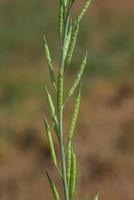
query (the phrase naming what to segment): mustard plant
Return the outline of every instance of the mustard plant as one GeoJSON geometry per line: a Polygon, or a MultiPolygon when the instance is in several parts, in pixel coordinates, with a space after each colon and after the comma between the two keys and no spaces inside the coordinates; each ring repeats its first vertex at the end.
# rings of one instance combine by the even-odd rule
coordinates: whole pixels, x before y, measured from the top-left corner
{"type": "MultiPolygon", "coordinates": [[[[64,97],[65,81],[65,73],[69,68],[72,60],[80,25],[80,23],[90,4],[92,0],[86,0],[77,16],[73,18],[72,15],[72,8],[75,3],[75,0],[59,0],[58,21],[58,30],[60,49],[59,61],[58,74],[56,74],[54,69],[54,65],[52,61],[49,48],[45,36],[44,39],[44,47],[45,55],[49,70],[50,74],[50,80],[52,84],[56,98],[56,103],[53,99],[46,85],[45,86],[46,95],[49,109],[52,121],[51,127],[50,124],[44,115],[44,122],[48,140],[48,144],[50,149],[51,159],[55,167],[58,171],[59,177],[61,178],[63,186],[63,194],[61,198],[60,195],[54,182],[51,178],[47,171],[47,173],[48,180],[53,197],[54,200],[62,200],[60,199],[69,200],[73,200],[75,197],[76,189],[77,171],[77,167],[76,156],[74,150],[72,139],[73,139],[75,129],[78,116],[81,98],[81,80],[87,61],[88,54],[86,51],[84,58],[81,63],[75,78],[68,92],[66,97],[64,97]],[[66,105],[70,99],[76,92],[76,98],[71,118],[70,125],[67,136],[68,138],[66,141],[65,138],[63,123],[63,117],[64,109],[66,105]],[[57,160],[57,154],[56,156],[55,146],[52,134],[52,129],[54,129],[58,141],[58,145],[60,152],[60,160],[57,160]]],[[[97,193],[93,200],[99,200],[99,193],[97,193]]]]}

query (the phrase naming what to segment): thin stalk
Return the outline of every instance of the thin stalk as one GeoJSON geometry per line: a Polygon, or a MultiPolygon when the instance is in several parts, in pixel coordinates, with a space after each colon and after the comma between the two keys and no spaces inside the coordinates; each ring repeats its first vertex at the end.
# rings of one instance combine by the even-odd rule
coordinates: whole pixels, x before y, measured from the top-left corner
{"type": "Polygon", "coordinates": [[[69,200],[69,195],[67,181],[66,167],[65,154],[64,142],[63,135],[63,109],[60,114],[60,146],[61,160],[62,174],[63,178],[62,179],[64,191],[64,194],[65,200],[69,200]]]}
{"type": "MultiPolygon", "coordinates": [[[[59,114],[59,124],[60,140],[60,149],[61,159],[62,177],[63,175],[62,179],[64,191],[64,198],[65,200],[69,200],[69,194],[67,180],[66,168],[65,151],[64,141],[63,132],[63,108],[62,106],[61,112],[59,114]]],[[[63,37],[63,41],[61,49],[60,67],[59,71],[62,68],[64,68],[64,50],[67,34],[69,22],[70,16],[70,14],[68,14],[66,19],[65,22],[65,27],[63,37]]],[[[63,84],[63,89],[64,87],[64,82],[63,84]]]]}
{"type": "MultiPolygon", "coordinates": [[[[86,11],[91,1],[92,0],[85,0],[85,3],[80,13],[75,21],[71,19],[71,9],[75,1],[76,0],[59,0],[60,2],[59,7],[59,24],[58,28],[59,32],[60,47],[59,70],[57,79],[55,79],[54,68],[53,70],[52,62],[47,44],[45,40],[45,52],[47,60],[49,66],[51,81],[54,85],[57,83],[56,93],[57,99],[57,106],[55,106],[51,97],[46,87],[48,104],[50,109],[50,113],[52,117],[52,120],[54,124],[54,128],[58,136],[59,147],[60,155],[60,167],[57,161],[52,135],[48,124],[45,120],[46,129],[48,137],[51,155],[52,155],[52,161],[54,162],[55,166],[58,171],[62,181],[63,187],[63,192],[64,200],[71,200],[74,198],[76,187],[77,168],[76,163],[76,158],[75,154],[73,150],[72,141],[72,137],[74,133],[74,129],[76,124],[80,102],[80,92],[78,93],[74,107],[71,122],[70,128],[68,134],[68,140],[71,145],[68,150],[68,145],[67,147],[64,139],[63,116],[64,112],[64,108],[69,99],[74,93],[74,92],[78,86],[86,64],[87,58],[87,53],[82,63],[74,81],[71,88],[68,93],[67,97],[64,102],[64,76],[66,68],[70,65],[72,59],[73,53],[75,46],[78,32],[79,28],[79,23],[86,11]]],[[[59,200],[61,199],[54,183],[50,177],[47,172],[47,175],[51,191],[53,195],[54,200],[59,200]]],[[[99,196],[96,196],[94,200],[98,200],[99,196]]]]}

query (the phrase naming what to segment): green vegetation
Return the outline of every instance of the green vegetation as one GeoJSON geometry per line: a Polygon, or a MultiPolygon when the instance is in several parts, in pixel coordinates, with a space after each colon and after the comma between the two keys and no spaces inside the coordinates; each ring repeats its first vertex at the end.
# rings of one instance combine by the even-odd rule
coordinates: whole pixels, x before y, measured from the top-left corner
{"type": "MultiPolygon", "coordinates": [[[[55,145],[53,141],[52,128],[49,124],[50,124],[44,115],[44,120],[48,141],[50,151],[51,159],[54,165],[58,171],[63,185],[63,189],[62,191],[64,200],[74,200],[76,191],[77,171],[77,164],[75,152],[73,144],[73,138],[77,120],[79,111],[81,96],[81,80],[87,61],[87,51],[86,53],[75,78],[70,89],[69,90],[66,98],[64,98],[64,90],[66,89],[65,76],[66,72],[70,66],[73,56],[74,51],[76,44],[80,23],[90,4],[92,0],[86,0],[80,12],[75,19],[72,16],[72,8],[75,2],[74,0],[60,0],[59,3],[58,26],[59,39],[60,47],[59,60],[58,75],[55,74],[55,68],[52,61],[49,48],[47,43],[46,38],[44,38],[45,54],[50,74],[50,78],[54,91],[56,102],[52,96],[49,92],[47,86],[45,85],[46,94],[47,98],[48,106],[50,113],[54,130],[57,138],[59,151],[60,151],[60,158],[58,162],[55,149],[55,145]],[[75,93],[76,90],[77,92],[76,98],[72,114],[69,130],[68,131],[67,140],[65,140],[65,136],[64,127],[63,121],[65,108],[67,104],[71,98],[75,93]]],[[[56,185],[47,172],[46,172],[51,191],[53,196],[54,200],[60,200],[61,198],[59,193],[56,188],[56,185]]],[[[98,192],[94,199],[95,200],[99,200],[99,194],[98,192]]]]}
{"type": "MultiPolygon", "coordinates": [[[[87,64],[83,77],[81,113],[78,119],[78,125],[76,129],[79,133],[75,139],[75,149],[79,157],[79,166],[82,171],[80,178],[78,194],[79,199],[91,199],[98,185],[102,186],[101,191],[104,199],[114,200],[116,198],[124,200],[132,198],[132,178],[134,173],[133,150],[133,130],[134,72],[134,30],[133,21],[134,17],[133,6],[133,1],[130,0],[121,2],[120,0],[114,1],[93,1],[88,13],[82,22],[78,37],[76,48],[71,65],[66,74],[66,85],[65,98],[76,73],[84,56],[85,49],[89,49],[87,64]],[[90,145],[91,152],[87,150],[90,145]],[[114,185],[117,187],[110,187],[114,185]]],[[[50,162],[48,143],[44,139],[42,127],[42,110],[48,118],[47,105],[44,101],[45,94],[43,85],[45,76],[47,88],[51,91],[47,67],[43,55],[44,51],[42,37],[45,32],[46,36],[57,73],[59,57],[59,48],[56,17],[58,8],[57,1],[31,0],[1,0],[0,3],[0,173],[5,180],[5,185],[0,177],[0,187],[4,188],[5,197],[0,198],[26,199],[30,200],[37,199],[41,200],[45,196],[48,200],[50,197],[48,193],[47,186],[42,177],[42,169],[46,161],[50,162]],[[25,187],[30,193],[31,198],[24,193],[25,187]],[[30,172],[25,169],[26,166],[31,167],[30,172]],[[14,178],[14,183],[11,182],[10,175],[14,178]],[[13,196],[15,192],[18,193],[16,198],[13,196]],[[23,187],[24,184],[24,190],[17,187],[23,187]],[[8,189],[14,185],[14,189],[8,189]],[[3,176],[3,167],[5,172],[3,176]],[[37,173],[41,170],[41,174],[37,173]]],[[[65,131],[71,125],[70,118],[70,114],[74,103],[72,99],[65,109],[66,113],[64,119],[65,131]]],[[[78,13],[80,6],[85,2],[76,0],[73,8],[74,13],[78,13]]],[[[50,167],[58,191],[60,191],[55,171],[50,167]]],[[[57,151],[57,142],[56,144],[56,153],[57,151]]]]}
{"type": "MultiPolygon", "coordinates": [[[[22,132],[32,127],[33,120],[38,121],[38,116],[40,116],[41,106],[43,107],[43,101],[41,101],[42,91],[43,87],[42,86],[44,75],[47,79],[46,70],[44,66],[43,50],[40,49],[42,37],[45,31],[51,50],[52,48],[52,58],[55,54],[55,63],[57,66],[58,58],[58,49],[59,51],[57,40],[58,35],[56,31],[57,19],[55,18],[57,9],[56,1],[50,1],[46,3],[42,0],[37,1],[35,0],[13,0],[12,2],[3,0],[0,4],[0,74],[0,140],[3,140],[3,135],[6,135],[6,142],[11,143],[12,145],[12,140],[7,141],[10,135],[14,135],[21,130],[17,128],[20,123],[22,132]]],[[[95,8],[93,13],[89,13],[88,17],[83,20],[78,38],[78,44],[76,48],[80,50],[74,52],[74,58],[71,64],[71,67],[67,75],[68,82],[72,81],[73,74],[77,72],[78,66],[81,61],[81,56],[84,48],[90,48],[87,64],[89,66],[85,70],[85,83],[82,87],[87,87],[88,91],[92,85],[92,80],[105,79],[109,81],[118,80],[122,82],[130,80],[133,80],[134,62],[134,50],[133,46],[134,40],[134,31],[133,20],[134,14],[129,9],[124,12],[114,12],[112,7],[106,9],[104,8],[95,8]],[[90,84],[85,84],[89,82],[90,77],[90,84]]],[[[78,9],[74,5],[74,9],[78,9]]]]}
{"type": "MultiPolygon", "coordinates": [[[[0,2],[0,26],[1,24],[0,33],[0,115],[1,119],[0,126],[0,135],[6,134],[10,135],[9,130],[14,134],[18,131],[15,124],[13,122],[19,123],[23,121],[22,128],[25,130],[32,122],[33,118],[37,120],[41,108],[37,105],[43,104],[40,99],[42,91],[42,84],[46,70],[42,70],[44,66],[43,62],[44,60],[42,55],[44,51],[40,49],[42,37],[45,31],[52,51],[52,56],[55,55],[55,63],[57,66],[58,58],[58,50],[57,37],[58,35],[56,31],[57,19],[55,19],[57,7],[56,2],[49,1],[47,4],[41,0],[38,1],[34,0],[13,0],[12,2],[4,0],[0,2]],[[26,108],[28,114],[24,113],[26,108]],[[8,119],[6,123],[4,118],[8,119]]],[[[85,83],[87,79],[101,78],[112,81],[115,79],[121,81],[133,80],[134,62],[133,53],[134,55],[134,49],[133,45],[134,41],[134,31],[133,20],[134,14],[129,9],[124,12],[120,12],[114,13],[113,8],[108,8],[108,10],[99,8],[96,12],[96,8],[93,13],[90,12],[88,17],[82,23],[77,47],[80,51],[75,51],[74,56],[68,76],[68,80],[72,79],[73,74],[77,71],[78,66],[81,61],[81,53],[86,47],[90,48],[87,65],[85,76],[85,83]]],[[[83,84],[84,87],[91,87],[91,80],[89,84],[83,84]]]]}

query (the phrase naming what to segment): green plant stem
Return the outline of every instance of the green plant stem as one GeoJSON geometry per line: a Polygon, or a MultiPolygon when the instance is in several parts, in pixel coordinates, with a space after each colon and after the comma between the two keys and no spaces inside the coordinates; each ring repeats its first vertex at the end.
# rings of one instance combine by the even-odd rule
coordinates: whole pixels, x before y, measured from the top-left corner
{"type": "Polygon", "coordinates": [[[62,175],[63,176],[62,180],[64,189],[64,192],[65,200],[69,200],[69,195],[68,190],[67,179],[66,168],[65,153],[64,143],[63,134],[63,109],[60,114],[60,145],[61,159],[62,175]]]}
{"type": "MultiPolygon", "coordinates": [[[[61,160],[62,176],[63,176],[62,179],[64,191],[64,198],[65,200],[69,200],[69,194],[67,180],[66,167],[65,152],[64,140],[63,133],[63,106],[62,109],[60,113],[59,114],[59,123],[60,139],[60,146],[61,160]]],[[[60,68],[64,69],[64,50],[66,39],[68,28],[70,16],[68,14],[65,24],[65,28],[63,37],[63,41],[61,49],[61,53],[60,68]]],[[[64,86],[64,83],[63,84],[64,86]]]]}

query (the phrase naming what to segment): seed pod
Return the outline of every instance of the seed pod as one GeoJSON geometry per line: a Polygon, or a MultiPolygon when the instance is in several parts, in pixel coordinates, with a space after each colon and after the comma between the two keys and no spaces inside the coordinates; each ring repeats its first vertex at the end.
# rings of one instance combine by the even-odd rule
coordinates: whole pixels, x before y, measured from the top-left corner
{"type": "Polygon", "coordinates": [[[78,32],[79,28],[79,24],[78,19],[74,24],[72,31],[71,37],[68,49],[66,60],[65,63],[67,67],[70,63],[73,55],[73,54],[76,43],[78,32]]]}
{"type": "Polygon", "coordinates": [[[56,83],[54,71],[52,62],[49,49],[45,36],[44,37],[44,43],[45,49],[44,47],[45,53],[45,54],[47,62],[49,69],[49,70],[51,81],[55,89],[56,89],[56,87],[55,83],[56,83]]]}
{"type": "Polygon", "coordinates": [[[82,18],[86,12],[91,2],[91,0],[86,0],[84,5],[79,15],[78,16],[78,21],[80,22],[82,18]]]}
{"type": "Polygon", "coordinates": [[[71,39],[72,29],[72,20],[71,20],[69,25],[69,29],[66,39],[64,50],[64,61],[67,55],[68,50],[71,39]]]}
{"type": "Polygon", "coordinates": [[[46,86],[45,84],[46,95],[47,93],[47,99],[50,111],[52,117],[52,119],[54,115],[55,117],[55,108],[53,103],[52,98],[49,92],[48,91],[47,87],[46,86]]]}
{"type": "Polygon", "coordinates": [[[100,193],[98,191],[96,195],[94,198],[94,200],[99,200],[100,198],[100,193]]]}
{"type": "Polygon", "coordinates": [[[85,56],[85,57],[81,64],[80,68],[76,76],[76,79],[75,79],[71,88],[69,91],[67,98],[71,97],[73,94],[80,81],[81,78],[84,71],[85,66],[87,62],[87,52],[85,56]]]}
{"type": "Polygon", "coordinates": [[[48,141],[49,146],[50,150],[51,158],[53,162],[55,165],[56,166],[57,166],[57,162],[55,150],[53,141],[51,133],[50,127],[45,117],[44,118],[45,128],[46,130],[48,141]]]}
{"type": "Polygon", "coordinates": [[[70,200],[72,200],[72,199],[74,196],[76,188],[76,181],[77,173],[76,160],[76,156],[72,148],[71,164],[71,172],[70,177],[69,190],[69,194],[70,200]]]}
{"type": "Polygon", "coordinates": [[[73,136],[76,124],[78,116],[80,104],[81,97],[80,88],[79,91],[77,95],[74,107],[72,117],[70,126],[69,131],[69,137],[68,135],[69,139],[70,142],[73,136]]]}
{"type": "Polygon", "coordinates": [[[67,181],[69,187],[70,178],[71,170],[71,159],[72,151],[72,147],[71,142],[69,142],[67,148],[66,156],[67,168],[67,181]]]}
{"type": "Polygon", "coordinates": [[[55,109],[52,99],[52,98],[49,92],[48,91],[47,87],[45,85],[45,89],[46,91],[48,104],[52,119],[54,124],[54,128],[57,135],[58,136],[59,136],[58,127],[58,122],[55,109]]]}
{"type": "Polygon", "coordinates": [[[63,3],[64,2],[60,1],[59,10],[59,14],[58,18],[59,24],[58,26],[60,39],[62,40],[62,37],[64,25],[64,12],[63,3]]]}
{"type": "Polygon", "coordinates": [[[60,69],[59,71],[58,78],[57,93],[57,103],[58,113],[60,114],[62,110],[63,100],[63,69],[60,69]]]}
{"type": "Polygon", "coordinates": [[[66,8],[68,1],[68,0],[64,0],[64,4],[66,8]]]}
{"type": "Polygon", "coordinates": [[[54,200],[60,200],[60,198],[57,190],[55,185],[51,179],[47,172],[46,173],[49,183],[49,185],[53,195],[54,200]]]}

